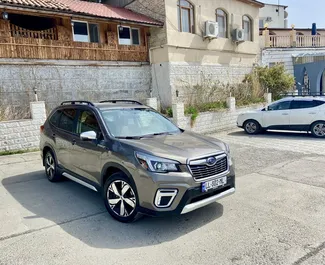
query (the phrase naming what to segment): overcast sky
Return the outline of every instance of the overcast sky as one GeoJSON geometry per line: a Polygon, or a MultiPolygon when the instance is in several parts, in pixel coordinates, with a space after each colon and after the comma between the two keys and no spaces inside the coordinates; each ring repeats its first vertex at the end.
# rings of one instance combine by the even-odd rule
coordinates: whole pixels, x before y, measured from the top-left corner
{"type": "MultiPolygon", "coordinates": [[[[289,28],[293,23],[296,27],[303,28],[311,28],[312,23],[317,23],[317,28],[325,28],[325,0],[279,0],[281,5],[286,5],[288,6],[287,10],[289,14],[289,24],[288,22],[289,28]]],[[[261,2],[272,4],[278,4],[278,0],[261,0],[261,2]]]]}

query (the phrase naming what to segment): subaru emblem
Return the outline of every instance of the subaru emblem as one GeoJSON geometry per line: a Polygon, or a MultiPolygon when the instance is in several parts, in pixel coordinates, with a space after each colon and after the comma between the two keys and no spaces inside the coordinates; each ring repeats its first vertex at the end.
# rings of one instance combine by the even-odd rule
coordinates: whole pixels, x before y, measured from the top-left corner
{"type": "Polygon", "coordinates": [[[207,165],[212,166],[216,164],[217,160],[215,157],[209,157],[208,159],[207,157],[206,163],[207,161],[207,165]]]}

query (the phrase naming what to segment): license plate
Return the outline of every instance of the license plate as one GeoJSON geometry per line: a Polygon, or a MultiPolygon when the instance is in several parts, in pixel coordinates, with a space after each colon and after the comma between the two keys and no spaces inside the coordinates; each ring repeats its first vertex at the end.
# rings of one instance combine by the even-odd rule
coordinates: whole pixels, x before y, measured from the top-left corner
{"type": "Polygon", "coordinates": [[[201,188],[202,192],[207,192],[211,190],[216,189],[220,187],[225,186],[227,183],[227,177],[220,177],[222,178],[215,179],[205,182],[202,183],[202,187],[201,188]]]}

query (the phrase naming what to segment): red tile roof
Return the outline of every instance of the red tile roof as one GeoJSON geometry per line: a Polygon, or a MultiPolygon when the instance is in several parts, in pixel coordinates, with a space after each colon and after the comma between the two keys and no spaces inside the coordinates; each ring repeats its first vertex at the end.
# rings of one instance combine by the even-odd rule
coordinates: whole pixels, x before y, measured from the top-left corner
{"type": "Polygon", "coordinates": [[[52,9],[58,10],[65,11],[69,10],[69,7],[59,2],[54,1],[50,0],[6,0],[0,0],[0,4],[5,4],[19,6],[26,6],[39,8],[52,9]]]}
{"type": "Polygon", "coordinates": [[[69,7],[73,12],[95,16],[101,17],[121,20],[156,25],[161,25],[162,23],[155,20],[146,16],[136,13],[125,8],[115,7],[104,4],[97,3],[77,0],[54,0],[65,5],[69,7]]]}
{"type": "Polygon", "coordinates": [[[99,3],[82,1],[78,0],[0,0],[0,7],[2,3],[3,4],[17,6],[23,6],[33,8],[40,8],[50,10],[62,11],[70,13],[75,13],[87,15],[104,18],[114,19],[118,20],[131,22],[152,25],[161,26],[164,24],[155,20],[144,15],[139,14],[124,8],[115,7],[104,4],[99,3]]]}

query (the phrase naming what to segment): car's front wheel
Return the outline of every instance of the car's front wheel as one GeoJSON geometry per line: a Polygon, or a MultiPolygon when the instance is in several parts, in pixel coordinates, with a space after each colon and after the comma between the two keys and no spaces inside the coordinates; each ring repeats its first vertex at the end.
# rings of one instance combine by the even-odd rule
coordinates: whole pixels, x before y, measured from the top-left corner
{"type": "Polygon", "coordinates": [[[109,177],[106,182],[104,186],[104,199],[105,205],[108,211],[113,218],[121,222],[128,223],[134,221],[140,216],[138,212],[139,205],[137,192],[135,186],[130,179],[125,176],[122,172],[118,172],[109,177]]]}
{"type": "Polygon", "coordinates": [[[247,134],[257,134],[261,131],[261,127],[260,125],[257,121],[253,120],[249,120],[244,123],[244,129],[247,134]]]}
{"type": "Polygon", "coordinates": [[[314,137],[321,138],[325,138],[325,122],[323,121],[319,121],[314,123],[313,123],[311,127],[311,132],[314,137]]]}

